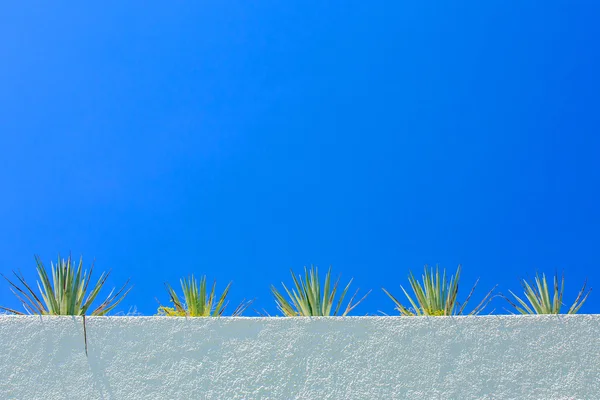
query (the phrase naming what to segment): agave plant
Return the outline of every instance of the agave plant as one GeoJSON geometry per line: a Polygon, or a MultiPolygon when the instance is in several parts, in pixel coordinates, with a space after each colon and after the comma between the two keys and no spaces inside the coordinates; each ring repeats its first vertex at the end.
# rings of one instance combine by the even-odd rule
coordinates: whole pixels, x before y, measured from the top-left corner
{"type": "MultiPolygon", "coordinates": [[[[524,279],[521,280],[521,284],[524,290],[525,300],[516,295],[511,290],[510,292],[514,297],[518,304],[512,302],[508,297],[504,297],[520,314],[560,314],[563,305],[562,300],[564,292],[564,273],[559,286],[558,274],[554,275],[553,295],[551,300],[550,288],[547,282],[545,274],[540,275],[536,272],[535,284],[531,284],[524,279]]],[[[573,314],[577,313],[586,300],[592,290],[590,289],[586,292],[586,288],[587,282],[584,282],[583,286],[574,302],[566,313],[573,314]]]]}
{"type": "MultiPolygon", "coordinates": [[[[106,299],[95,308],[90,309],[105,284],[110,272],[103,272],[96,283],[88,293],[94,266],[93,262],[89,271],[83,270],[83,261],[81,257],[79,263],[75,265],[70,255],[66,260],[61,259],[59,254],[57,264],[51,264],[50,270],[52,277],[51,281],[47,271],[40,258],[35,256],[37,271],[40,280],[37,284],[40,296],[36,294],[35,290],[26,282],[22,274],[12,271],[22,286],[3,276],[11,286],[11,290],[21,302],[27,313],[43,315],[69,315],[84,316],[88,314],[95,316],[106,315],[116,307],[132,289],[127,287],[129,280],[117,291],[111,290],[106,299]]],[[[2,309],[15,314],[25,314],[16,310],[4,307],[0,307],[2,309]]]]}
{"type": "MultiPolygon", "coordinates": [[[[289,289],[282,283],[289,300],[284,297],[274,286],[270,286],[279,309],[284,315],[289,317],[298,316],[322,316],[339,315],[344,298],[352,282],[352,278],[340,294],[334,309],[335,297],[338,289],[339,277],[332,285],[331,274],[331,267],[326,274],[324,284],[322,288],[321,286],[317,267],[311,266],[309,271],[305,266],[304,273],[304,278],[300,275],[296,276],[292,270],[290,271],[292,276],[295,288],[289,289]]],[[[370,291],[357,302],[353,303],[354,299],[358,293],[358,288],[341,313],[344,317],[363,301],[368,295],[370,291]]]]}
{"type": "MultiPolygon", "coordinates": [[[[463,315],[466,307],[477,285],[478,281],[475,283],[465,301],[461,304],[457,302],[461,269],[460,264],[457,269],[456,274],[447,279],[445,268],[440,276],[439,267],[429,269],[426,264],[422,278],[420,283],[410,271],[409,281],[414,298],[401,286],[402,290],[410,303],[411,309],[405,306],[390,293],[386,289],[382,288],[385,293],[389,296],[396,305],[396,309],[404,316],[440,316],[463,315]]],[[[484,298],[468,315],[474,315],[480,313],[490,300],[494,289],[491,289],[484,298]]]]}
{"type": "MultiPolygon", "coordinates": [[[[175,290],[170,285],[166,284],[166,288],[174,307],[159,306],[158,315],[171,316],[196,317],[215,317],[222,316],[227,305],[226,300],[228,294],[231,286],[231,281],[226,287],[219,297],[216,294],[216,280],[210,289],[208,288],[206,276],[201,276],[199,284],[193,275],[180,281],[183,293],[183,301],[181,301],[175,290]]],[[[231,316],[239,316],[250,306],[251,302],[243,301],[234,311],[231,316]]]]}

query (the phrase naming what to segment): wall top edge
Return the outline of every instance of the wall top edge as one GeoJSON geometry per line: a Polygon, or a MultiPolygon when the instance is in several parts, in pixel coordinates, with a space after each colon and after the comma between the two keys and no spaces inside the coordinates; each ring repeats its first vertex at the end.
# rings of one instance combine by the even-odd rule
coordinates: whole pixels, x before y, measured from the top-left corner
{"type": "MultiPolygon", "coordinates": [[[[218,317],[176,317],[154,316],[129,316],[125,315],[105,316],[85,316],[86,320],[143,320],[145,321],[156,320],[164,321],[169,320],[176,321],[187,320],[210,321],[224,320],[227,321],[285,321],[295,320],[302,321],[317,320],[340,321],[387,321],[434,320],[438,321],[449,320],[489,320],[508,319],[513,320],[522,319],[541,320],[582,319],[595,319],[600,320],[600,314],[562,314],[558,315],[489,315],[467,316],[344,316],[298,317],[290,317],[274,316],[270,317],[252,316],[242,316],[232,317],[228,316],[218,317]]],[[[27,321],[45,319],[84,319],[80,316],[20,315],[0,314],[0,323],[4,320],[20,320],[27,321]]]]}

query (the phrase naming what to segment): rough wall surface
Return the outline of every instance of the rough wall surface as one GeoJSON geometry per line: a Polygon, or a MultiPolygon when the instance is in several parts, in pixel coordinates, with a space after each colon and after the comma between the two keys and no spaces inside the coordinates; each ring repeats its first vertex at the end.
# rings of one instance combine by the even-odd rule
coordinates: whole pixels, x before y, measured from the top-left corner
{"type": "Polygon", "coordinates": [[[400,317],[296,318],[242,318],[196,319],[157,317],[86,317],[88,357],[85,353],[82,319],[69,317],[0,316],[0,399],[249,399],[563,399],[600,399],[600,315],[572,316],[400,317]]]}

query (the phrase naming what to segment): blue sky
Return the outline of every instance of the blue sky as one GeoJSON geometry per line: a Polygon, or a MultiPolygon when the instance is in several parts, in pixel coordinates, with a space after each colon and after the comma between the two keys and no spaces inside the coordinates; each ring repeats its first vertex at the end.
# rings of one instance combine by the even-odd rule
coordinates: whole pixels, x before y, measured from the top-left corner
{"type": "MultiPolygon", "coordinates": [[[[49,263],[59,252],[96,260],[97,270],[112,269],[111,287],[131,278],[135,287],[119,309],[151,314],[168,300],[163,286],[191,273],[208,275],[222,286],[232,279],[231,301],[256,297],[255,307],[276,313],[268,286],[289,280],[289,270],[313,264],[342,273],[342,281],[353,276],[356,287],[373,292],[354,314],[393,312],[393,305],[379,289],[384,286],[397,294],[410,269],[420,272],[425,263],[454,269],[463,264],[463,297],[477,277],[481,277],[479,295],[497,283],[500,291],[519,290],[519,277],[565,269],[568,303],[587,277],[592,286],[600,287],[597,264],[600,241],[600,131],[598,2],[312,2],[104,2],[96,4],[59,1],[3,5],[0,15],[0,157],[0,233],[1,273],[19,269],[34,282],[34,253],[49,263]]],[[[0,283],[0,305],[18,307],[6,284],[0,283]]],[[[600,313],[600,295],[593,293],[582,311],[600,313]]],[[[492,307],[503,312],[504,303],[497,298],[492,307]]]]}

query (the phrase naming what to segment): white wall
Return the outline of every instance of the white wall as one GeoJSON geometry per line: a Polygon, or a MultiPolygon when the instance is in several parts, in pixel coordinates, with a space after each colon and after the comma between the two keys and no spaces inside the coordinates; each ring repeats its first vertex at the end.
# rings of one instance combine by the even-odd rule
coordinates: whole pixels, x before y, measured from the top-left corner
{"type": "Polygon", "coordinates": [[[81,318],[0,316],[0,399],[17,399],[314,399],[600,399],[600,315],[576,316],[524,316],[445,317],[260,318],[191,319],[159,317],[90,317],[86,319],[89,357],[85,355],[81,318]]]}

